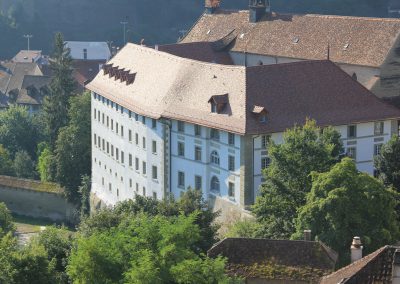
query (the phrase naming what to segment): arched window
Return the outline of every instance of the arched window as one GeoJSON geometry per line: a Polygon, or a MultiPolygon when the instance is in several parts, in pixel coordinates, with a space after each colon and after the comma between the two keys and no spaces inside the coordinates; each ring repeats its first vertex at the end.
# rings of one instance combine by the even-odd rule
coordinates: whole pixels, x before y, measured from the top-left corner
{"type": "Polygon", "coordinates": [[[218,165],[220,164],[220,161],[219,156],[217,151],[212,151],[211,156],[211,163],[218,165]]]}
{"type": "Polygon", "coordinates": [[[219,194],[220,188],[220,184],[219,179],[215,176],[213,176],[211,180],[211,191],[218,192],[219,194]]]}

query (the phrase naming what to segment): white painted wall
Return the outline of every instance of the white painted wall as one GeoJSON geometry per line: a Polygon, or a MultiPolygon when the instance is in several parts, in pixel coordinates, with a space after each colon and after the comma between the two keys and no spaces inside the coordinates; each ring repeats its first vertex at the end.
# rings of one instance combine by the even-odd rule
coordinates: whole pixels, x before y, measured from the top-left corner
{"type": "Polygon", "coordinates": [[[158,199],[164,198],[164,190],[163,186],[164,178],[163,168],[162,167],[164,154],[163,139],[163,129],[164,125],[158,121],[155,129],[152,128],[152,121],[147,117],[144,125],[140,115],[137,122],[135,119],[135,115],[132,111],[130,118],[128,109],[124,109],[122,114],[120,110],[116,111],[116,104],[112,107],[111,101],[107,107],[107,100],[99,100],[94,98],[94,94],[92,94],[92,190],[97,196],[108,204],[113,205],[120,201],[134,198],[136,194],[143,195],[143,186],[146,189],[145,196],[153,196],[153,192],[157,194],[158,199]],[[107,148],[105,144],[105,150],[94,143],[94,136],[99,137],[109,143],[109,154],[107,154],[107,148]],[[157,180],[152,179],[152,165],[157,166],[157,180]],[[157,141],[157,153],[152,153],[152,140],[157,141]],[[139,171],[135,171],[135,157],[139,158],[139,171]],[[142,161],[146,161],[146,175],[142,171],[142,161]],[[139,139],[139,143],[137,146],[134,139],[137,132],[139,139]],[[116,148],[119,148],[119,161],[116,160],[116,148]],[[132,154],[132,167],[129,166],[129,154],[132,154]],[[143,148],[143,137],[146,137],[146,149],[143,148]],[[124,151],[124,163],[121,162],[121,151],[124,151]],[[129,130],[132,130],[132,141],[129,141],[129,130]],[[111,154],[111,144],[114,148],[114,158],[111,154]],[[123,127],[124,137],[121,136],[121,124],[123,127]],[[113,121],[114,129],[111,131],[111,118],[113,121]],[[119,129],[117,134],[116,130],[116,126],[117,122],[119,129]],[[107,128],[107,115],[109,119],[109,125],[107,128]],[[109,189],[109,182],[112,186],[111,191],[109,189]],[[96,119],[93,117],[96,109],[96,119]],[[138,191],[136,191],[136,182],[138,185],[138,191]],[[100,111],[100,122],[98,114],[100,111]],[[132,186],[129,184],[132,179],[132,186]],[[103,123],[103,113],[105,118],[103,123]]]}

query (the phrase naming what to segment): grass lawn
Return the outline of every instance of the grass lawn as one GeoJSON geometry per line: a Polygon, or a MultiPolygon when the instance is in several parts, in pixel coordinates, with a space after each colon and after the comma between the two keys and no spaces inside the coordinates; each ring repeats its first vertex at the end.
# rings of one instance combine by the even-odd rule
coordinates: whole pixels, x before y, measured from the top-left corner
{"type": "MultiPolygon", "coordinates": [[[[41,227],[45,227],[55,225],[62,225],[61,223],[57,223],[53,221],[46,219],[36,218],[24,216],[13,214],[14,224],[15,222],[16,228],[18,233],[37,233],[41,231],[41,227]]],[[[68,229],[72,231],[73,229],[74,228],[65,227],[68,229]]]]}

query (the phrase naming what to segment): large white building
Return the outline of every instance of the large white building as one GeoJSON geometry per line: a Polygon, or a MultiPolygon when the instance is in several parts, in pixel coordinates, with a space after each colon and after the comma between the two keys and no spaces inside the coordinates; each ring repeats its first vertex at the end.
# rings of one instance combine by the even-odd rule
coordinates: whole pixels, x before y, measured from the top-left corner
{"type": "MultiPolygon", "coordinates": [[[[111,60],[87,87],[92,91],[92,197],[103,204],[113,205],[120,201],[134,197],[138,194],[162,199],[166,194],[172,193],[177,197],[189,187],[201,189],[203,193],[216,207],[226,209],[244,208],[253,204],[262,180],[262,169],[268,165],[266,144],[269,138],[279,143],[282,139],[282,132],[296,124],[303,124],[307,117],[315,119],[320,126],[333,125],[341,134],[346,151],[354,158],[360,170],[373,174],[373,157],[390,137],[399,131],[400,110],[383,102],[330,61],[306,61],[283,64],[248,67],[216,64],[181,57],[155,49],[132,44],[128,44],[111,60]]],[[[189,47],[201,53],[202,43],[197,50],[193,44],[189,47]]]]}

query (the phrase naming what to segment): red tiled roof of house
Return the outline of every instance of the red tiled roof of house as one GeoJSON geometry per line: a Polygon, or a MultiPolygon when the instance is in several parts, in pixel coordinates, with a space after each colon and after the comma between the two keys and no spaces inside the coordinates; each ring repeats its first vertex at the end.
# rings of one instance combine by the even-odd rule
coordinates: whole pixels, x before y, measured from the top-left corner
{"type": "Polygon", "coordinates": [[[270,16],[266,16],[256,23],[249,23],[249,11],[231,11],[219,9],[213,14],[203,14],[181,42],[183,43],[205,41],[216,41],[231,33],[235,33],[236,39],[231,47],[231,51],[265,55],[270,56],[314,60],[327,59],[328,45],[330,46],[330,60],[339,63],[378,67],[384,62],[389,52],[397,42],[400,29],[400,19],[392,19],[321,15],[294,15],[274,13],[270,16]]]}
{"type": "Polygon", "coordinates": [[[281,132],[297,124],[303,124],[307,118],[315,119],[319,125],[344,125],[348,124],[400,118],[400,110],[383,102],[330,61],[307,61],[283,64],[248,67],[213,64],[179,57],[160,51],[128,43],[109,63],[136,74],[134,83],[129,85],[101,73],[86,87],[139,114],[155,118],[163,117],[184,121],[240,134],[252,134],[281,132]],[[227,103],[221,113],[211,113],[209,97],[227,94],[227,103]],[[255,105],[269,110],[265,122],[261,122],[252,111],[255,105]]]}

